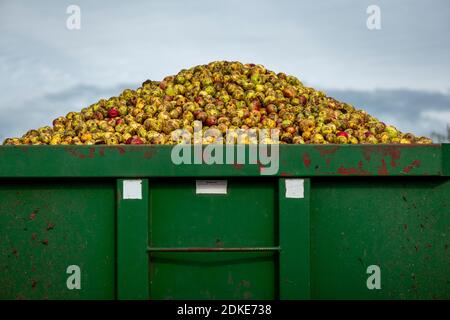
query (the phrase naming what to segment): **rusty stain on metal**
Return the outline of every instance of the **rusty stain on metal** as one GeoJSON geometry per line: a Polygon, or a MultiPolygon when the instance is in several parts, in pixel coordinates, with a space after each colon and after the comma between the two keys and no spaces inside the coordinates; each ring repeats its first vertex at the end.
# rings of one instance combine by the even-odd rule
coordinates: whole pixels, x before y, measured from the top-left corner
{"type": "Polygon", "coordinates": [[[316,147],[316,151],[317,149],[322,157],[333,154],[338,150],[339,150],[340,146],[335,146],[328,148],[320,147],[316,147]]]}
{"type": "Polygon", "coordinates": [[[259,168],[260,173],[261,172],[264,171],[265,167],[260,161],[261,160],[257,160],[257,164],[259,168]]]}
{"type": "Polygon", "coordinates": [[[32,211],[29,217],[30,220],[34,220],[36,218],[37,214],[39,211],[39,209],[34,209],[36,210],[32,211]]]}
{"type": "Polygon", "coordinates": [[[382,160],[382,164],[381,168],[378,169],[378,174],[381,175],[387,175],[389,173],[387,169],[386,161],[383,158],[382,160]]]}
{"type": "Polygon", "coordinates": [[[305,167],[308,168],[309,168],[310,164],[311,164],[311,160],[309,155],[308,153],[304,153],[303,156],[303,162],[305,167]]]}
{"type": "Polygon", "coordinates": [[[396,167],[396,163],[395,161],[400,159],[401,153],[399,149],[400,148],[388,146],[390,147],[386,147],[382,150],[384,150],[384,154],[382,155],[389,155],[391,158],[391,167],[396,167]]]}
{"type": "Polygon", "coordinates": [[[375,148],[371,146],[367,146],[361,150],[363,150],[363,155],[366,160],[366,161],[370,162],[371,158],[371,154],[375,151],[375,148]]]}
{"type": "Polygon", "coordinates": [[[96,148],[92,147],[90,148],[89,149],[89,153],[88,155],[78,152],[77,149],[73,148],[71,148],[70,147],[69,152],[71,155],[80,159],[90,158],[94,158],[95,154],[95,149],[96,148]]]}
{"type": "Polygon", "coordinates": [[[49,222],[47,225],[46,231],[47,230],[48,231],[54,229],[55,225],[54,223],[49,222]]]}
{"type": "Polygon", "coordinates": [[[118,150],[120,155],[126,154],[124,153],[126,152],[124,147],[118,146],[114,147],[118,150]]]}
{"type": "Polygon", "coordinates": [[[367,175],[371,174],[367,171],[363,169],[363,164],[361,160],[358,163],[358,168],[350,167],[352,168],[345,168],[342,164],[338,169],[338,174],[345,175],[356,175],[354,174],[363,175],[367,175]]]}
{"type": "Polygon", "coordinates": [[[156,151],[156,149],[152,149],[154,148],[150,149],[144,153],[144,157],[145,159],[149,159],[153,157],[155,155],[156,151]]]}
{"type": "Polygon", "coordinates": [[[242,164],[234,163],[233,166],[235,169],[240,170],[245,166],[242,164]]]}
{"type": "Polygon", "coordinates": [[[369,146],[366,146],[362,149],[363,153],[363,155],[366,161],[370,162],[373,153],[377,153],[379,154],[384,158],[388,156],[391,158],[390,164],[392,168],[396,167],[396,161],[400,159],[401,154],[400,149],[396,146],[373,146],[367,145],[369,146]]]}
{"type": "Polygon", "coordinates": [[[421,163],[420,160],[414,160],[411,164],[404,168],[403,171],[404,173],[408,173],[414,168],[415,168],[419,167],[421,163]]]}
{"type": "Polygon", "coordinates": [[[92,148],[89,148],[89,153],[87,157],[90,158],[94,158],[96,149],[94,147],[90,147],[92,148]]]}

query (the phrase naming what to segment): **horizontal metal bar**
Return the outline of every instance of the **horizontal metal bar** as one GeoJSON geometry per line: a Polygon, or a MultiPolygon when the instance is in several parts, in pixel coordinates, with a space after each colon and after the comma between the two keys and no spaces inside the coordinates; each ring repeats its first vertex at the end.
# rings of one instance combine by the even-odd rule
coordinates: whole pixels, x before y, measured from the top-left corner
{"type": "Polygon", "coordinates": [[[147,250],[149,252],[258,252],[275,251],[279,251],[282,249],[279,247],[239,247],[231,248],[209,247],[148,247],[147,250]]]}

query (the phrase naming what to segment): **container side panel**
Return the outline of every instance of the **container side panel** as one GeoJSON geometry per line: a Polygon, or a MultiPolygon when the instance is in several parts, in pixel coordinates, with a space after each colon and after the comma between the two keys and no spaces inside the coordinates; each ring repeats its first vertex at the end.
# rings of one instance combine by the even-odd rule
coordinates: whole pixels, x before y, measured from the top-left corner
{"type": "Polygon", "coordinates": [[[0,184],[0,298],[5,299],[115,299],[114,279],[115,273],[114,218],[115,207],[114,200],[114,182],[88,181],[26,180],[2,180],[0,184]]]}
{"type": "Polygon", "coordinates": [[[281,250],[280,257],[280,299],[310,299],[310,179],[294,179],[294,183],[289,186],[289,180],[293,182],[293,179],[279,179],[279,234],[281,250]]]}
{"type": "MultiPolygon", "coordinates": [[[[150,247],[185,248],[189,247],[228,248],[257,247],[272,247],[277,245],[277,227],[275,214],[276,186],[274,182],[261,179],[259,181],[245,180],[227,180],[227,194],[196,194],[196,180],[184,180],[150,181],[150,247]]],[[[151,252],[150,257],[150,298],[157,299],[270,299],[277,297],[276,278],[277,252],[151,252]]]]}
{"type": "Polygon", "coordinates": [[[117,184],[117,285],[118,299],[148,299],[149,291],[149,284],[148,279],[149,275],[148,266],[147,248],[148,242],[148,208],[149,204],[148,195],[148,179],[138,179],[128,180],[118,179],[117,184]]]}
{"type": "Polygon", "coordinates": [[[427,178],[402,178],[404,179],[386,178],[381,179],[367,178],[355,178],[343,180],[331,179],[316,179],[312,181],[311,203],[312,279],[312,298],[338,299],[448,299],[450,290],[449,252],[450,200],[450,182],[445,177],[427,178]]]}
{"type": "Polygon", "coordinates": [[[442,169],[443,175],[448,176],[446,177],[450,176],[450,144],[446,143],[448,144],[442,144],[442,169]]]}

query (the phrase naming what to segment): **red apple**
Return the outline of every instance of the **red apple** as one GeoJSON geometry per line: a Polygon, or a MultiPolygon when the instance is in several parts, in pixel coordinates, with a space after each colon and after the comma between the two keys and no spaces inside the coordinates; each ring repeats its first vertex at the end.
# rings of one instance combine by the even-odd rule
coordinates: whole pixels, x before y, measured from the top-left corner
{"type": "Polygon", "coordinates": [[[127,138],[126,144],[143,144],[143,141],[138,137],[132,137],[128,139],[127,138]]]}
{"type": "Polygon", "coordinates": [[[344,131],[339,131],[341,132],[338,132],[336,136],[339,137],[339,136],[343,136],[347,138],[349,137],[348,133],[344,131]]]}
{"type": "Polygon", "coordinates": [[[108,111],[108,117],[110,118],[114,118],[118,116],[119,116],[119,111],[115,108],[114,107],[112,108],[108,111]]]}

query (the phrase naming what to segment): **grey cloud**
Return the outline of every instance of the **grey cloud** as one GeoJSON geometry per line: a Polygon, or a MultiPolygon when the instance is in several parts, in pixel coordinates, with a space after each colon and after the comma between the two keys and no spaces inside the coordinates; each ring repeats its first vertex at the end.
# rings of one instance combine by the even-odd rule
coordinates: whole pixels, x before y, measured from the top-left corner
{"type": "Polygon", "coordinates": [[[401,89],[393,90],[384,89],[369,91],[347,90],[331,90],[325,90],[327,94],[334,97],[339,100],[347,102],[358,108],[366,110],[370,114],[387,123],[397,126],[400,130],[416,134],[429,136],[433,131],[441,134],[445,133],[447,124],[450,124],[450,92],[445,93],[424,91],[408,90],[401,89]]]}
{"type": "Polygon", "coordinates": [[[135,88],[140,85],[139,84],[123,84],[111,87],[101,87],[82,85],[78,85],[57,93],[50,93],[38,98],[31,100],[27,100],[16,105],[12,108],[3,107],[0,109],[5,116],[0,117],[0,139],[1,143],[6,137],[20,137],[28,130],[51,124],[53,119],[66,114],[71,111],[79,111],[84,107],[88,106],[102,98],[108,98],[119,94],[126,88],[135,88]]]}
{"type": "Polygon", "coordinates": [[[120,1],[76,1],[82,12],[82,25],[80,31],[70,31],[65,28],[66,9],[73,1],[46,1],[0,0],[0,86],[2,93],[0,104],[0,136],[20,135],[27,129],[47,124],[53,118],[70,110],[76,110],[102,97],[116,94],[123,89],[122,85],[149,78],[158,80],[183,68],[216,60],[236,60],[263,64],[270,69],[294,75],[312,87],[333,88],[330,92],[345,100],[368,110],[379,118],[397,125],[400,129],[428,135],[432,129],[442,131],[448,118],[448,94],[431,93],[423,90],[444,91],[450,88],[450,47],[448,39],[450,6],[447,0],[424,1],[416,0],[376,0],[382,11],[382,30],[372,32],[366,29],[366,7],[375,3],[371,0],[312,1],[282,0],[278,1],[248,0],[213,1],[201,0],[133,1],[133,5],[120,1]],[[369,91],[380,87],[387,90],[369,91]],[[410,88],[409,92],[395,88],[410,88]]]}

